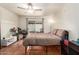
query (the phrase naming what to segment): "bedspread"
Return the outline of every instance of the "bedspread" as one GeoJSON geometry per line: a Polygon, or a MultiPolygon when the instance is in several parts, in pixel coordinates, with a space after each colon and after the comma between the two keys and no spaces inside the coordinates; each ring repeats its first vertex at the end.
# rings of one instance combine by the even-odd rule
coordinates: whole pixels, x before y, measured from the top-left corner
{"type": "Polygon", "coordinates": [[[29,46],[32,45],[30,46],[36,45],[34,46],[45,45],[43,46],[48,45],[60,45],[60,43],[61,37],[56,36],[56,35],[45,33],[29,33],[25,39],[24,40],[23,45],[25,46],[29,46]]]}

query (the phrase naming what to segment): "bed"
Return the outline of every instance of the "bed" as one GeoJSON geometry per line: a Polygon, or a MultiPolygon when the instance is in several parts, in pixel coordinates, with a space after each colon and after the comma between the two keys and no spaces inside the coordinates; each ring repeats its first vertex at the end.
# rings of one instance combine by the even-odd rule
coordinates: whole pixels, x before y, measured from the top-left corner
{"type": "Polygon", "coordinates": [[[67,36],[67,31],[65,30],[59,29],[55,29],[53,32],[49,33],[29,33],[25,39],[24,40],[23,44],[25,47],[25,54],[26,52],[27,46],[47,46],[56,45],[60,45],[60,41],[65,37],[65,33],[67,36]]]}
{"type": "Polygon", "coordinates": [[[61,38],[55,35],[46,33],[29,33],[24,41],[25,43],[24,44],[25,46],[30,45],[59,45],[60,43],[61,38]]]}

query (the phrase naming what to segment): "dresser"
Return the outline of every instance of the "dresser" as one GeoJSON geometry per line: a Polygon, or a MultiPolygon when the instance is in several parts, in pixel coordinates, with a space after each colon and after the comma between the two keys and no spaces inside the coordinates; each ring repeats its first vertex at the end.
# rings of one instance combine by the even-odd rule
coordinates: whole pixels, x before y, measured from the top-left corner
{"type": "Polygon", "coordinates": [[[69,41],[69,55],[79,55],[79,43],[78,43],[75,41],[69,41]]]}
{"type": "Polygon", "coordinates": [[[65,41],[61,42],[61,54],[64,55],[79,55],[79,43],[78,43],[75,41],[68,41],[66,45],[64,42],[65,41]],[[67,44],[68,44],[68,45],[67,46],[67,44]]]}

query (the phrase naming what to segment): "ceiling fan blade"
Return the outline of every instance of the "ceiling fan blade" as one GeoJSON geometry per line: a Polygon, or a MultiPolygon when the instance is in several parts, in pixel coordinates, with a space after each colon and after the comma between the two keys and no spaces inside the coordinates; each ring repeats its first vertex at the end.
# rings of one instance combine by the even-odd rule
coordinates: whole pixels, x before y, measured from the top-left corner
{"type": "Polygon", "coordinates": [[[24,9],[26,8],[18,7],[16,8],[24,9]]]}
{"type": "Polygon", "coordinates": [[[42,11],[42,9],[33,9],[36,11],[42,11]]]}

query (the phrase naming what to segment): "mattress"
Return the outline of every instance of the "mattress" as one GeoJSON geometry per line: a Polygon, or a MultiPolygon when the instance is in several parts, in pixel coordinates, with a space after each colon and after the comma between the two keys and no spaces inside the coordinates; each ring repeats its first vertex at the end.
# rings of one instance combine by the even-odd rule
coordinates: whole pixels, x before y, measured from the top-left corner
{"type": "Polygon", "coordinates": [[[58,36],[52,34],[44,33],[29,33],[25,39],[24,40],[23,45],[25,46],[29,46],[32,45],[30,46],[36,45],[34,46],[45,45],[43,46],[48,45],[60,45],[60,40],[62,39],[58,36]]]}

